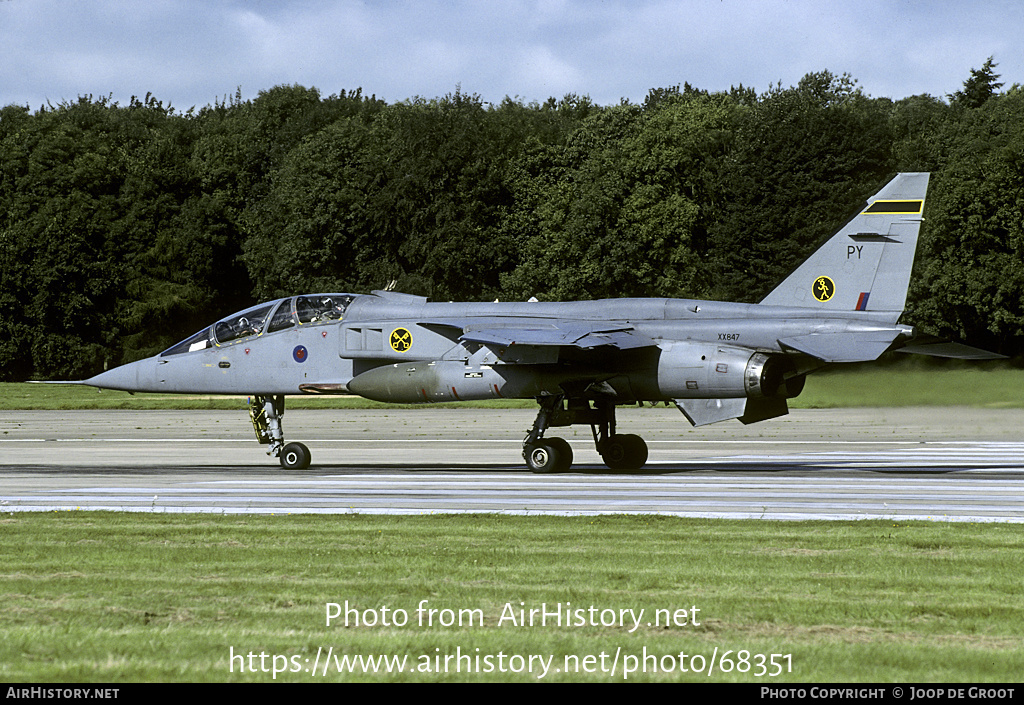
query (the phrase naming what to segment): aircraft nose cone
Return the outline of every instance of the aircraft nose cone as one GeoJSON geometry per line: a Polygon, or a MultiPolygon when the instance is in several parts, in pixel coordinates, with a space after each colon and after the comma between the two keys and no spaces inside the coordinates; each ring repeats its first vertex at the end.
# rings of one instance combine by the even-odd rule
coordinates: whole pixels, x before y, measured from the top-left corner
{"type": "Polygon", "coordinates": [[[140,391],[160,391],[154,388],[155,378],[154,369],[157,363],[151,358],[127,364],[117,367],[85,380],[85,384],[99,388],[133,392],[140,391]]]}

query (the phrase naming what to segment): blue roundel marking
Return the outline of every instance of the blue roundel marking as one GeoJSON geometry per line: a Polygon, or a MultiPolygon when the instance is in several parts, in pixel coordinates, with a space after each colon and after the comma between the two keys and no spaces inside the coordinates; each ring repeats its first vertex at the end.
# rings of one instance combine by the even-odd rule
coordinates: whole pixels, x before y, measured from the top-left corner
{"type": "Polygon", "coordinates": [[[304,346],[300,345],[294,348],[293,353],[293,358],[296,362],[301,363],[305,362],[308,356],[308,351],[304,346]]]}

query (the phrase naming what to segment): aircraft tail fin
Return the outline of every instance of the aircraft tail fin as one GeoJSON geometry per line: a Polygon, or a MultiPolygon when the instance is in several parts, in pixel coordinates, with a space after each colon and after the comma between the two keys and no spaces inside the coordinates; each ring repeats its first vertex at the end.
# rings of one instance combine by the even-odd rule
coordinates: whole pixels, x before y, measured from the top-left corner
{"type": "Polygon", "coordinates": [[[824,311],[881,311],[894,313],[896,318],[903,312],[921,224],[929,172],[899,174],[868,201],[864,209],[816,251],[760,303],[766,305],[812,308],[824,311]]]}

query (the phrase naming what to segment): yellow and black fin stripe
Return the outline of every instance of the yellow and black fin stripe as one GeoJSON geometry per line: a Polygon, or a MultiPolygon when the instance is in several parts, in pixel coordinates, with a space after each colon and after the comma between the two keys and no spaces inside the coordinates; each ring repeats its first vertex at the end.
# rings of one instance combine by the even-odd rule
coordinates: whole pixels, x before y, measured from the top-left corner
{"type": "Polygon", "coordinates": [[[867,214],[908,214],[919,215],[923,209],[924,200],[876,200],[862,213],[867,214]]]}

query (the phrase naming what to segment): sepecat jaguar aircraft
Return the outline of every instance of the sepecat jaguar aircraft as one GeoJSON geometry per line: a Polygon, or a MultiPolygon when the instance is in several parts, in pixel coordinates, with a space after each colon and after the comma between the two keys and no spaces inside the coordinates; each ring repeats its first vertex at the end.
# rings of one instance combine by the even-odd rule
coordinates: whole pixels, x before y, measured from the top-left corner
{"type": "Polygon", "coordinates": [[[550,428],[589,423],[598,451],[609,468],[626,470],[642,468],[648,457],[647,444],[637,435],[617,432],[615,412],[617,405],[672,402],[695,427],[734,418],[748,424],[788,414],[787,400],[801,393],[806,375],[831,363],[870,361],[889,350],[972,359],[1000,357],[968,346],[915,334],[913,327],[900,324],[921,224],[929,174],[900,173],[867,202],[866,206],[758,304],[643,298],[571,302],[433,303],[422,297],[383,291],[366,294],[326,293],[282,298],[227,316],[154,357],[109,370],[83,382],[96,387],[129,391],[250,395],[250,415],[258,438],[287,469],[308,467],[311,453],[303,443],[285,443],[282,422],[286,395],[353,394],[382,402],[423,403],[505,398],[534,398],[541,408],[522,446],[526,464],[535,472],[565,471],[572,462],[572,449],[564,439],[545,435],[550,428]]]}

